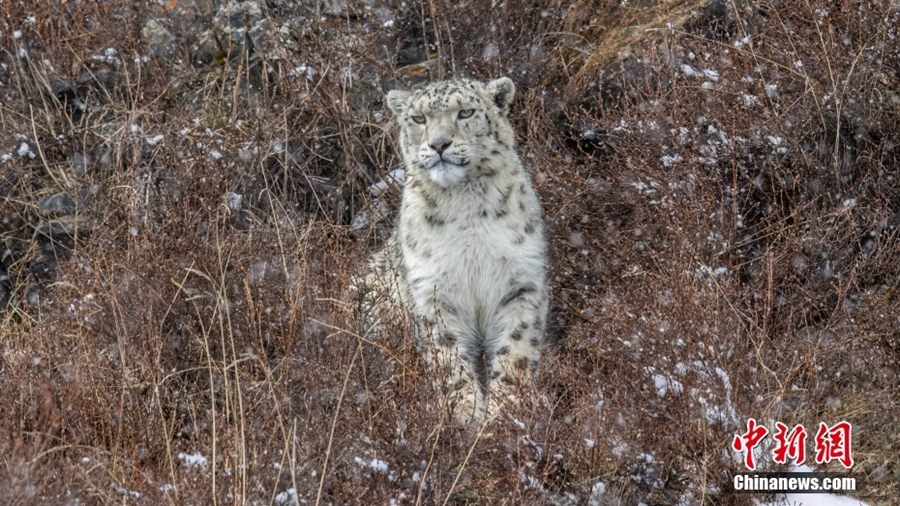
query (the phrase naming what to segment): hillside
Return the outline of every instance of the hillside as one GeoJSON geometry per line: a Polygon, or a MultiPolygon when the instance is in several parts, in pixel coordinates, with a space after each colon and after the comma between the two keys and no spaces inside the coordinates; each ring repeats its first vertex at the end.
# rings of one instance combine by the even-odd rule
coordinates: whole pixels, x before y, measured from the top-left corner
{"type": "MultiPolygon", "coordinates": [[[[822,471],[847,472],[838,461],[816,467],[813,439],[820,424],[852,424],[852,474],[864,487],[853,495],[874,506],[900,504],[900,38],[900,3],[886,0],[609,0],[472,2],[376,0],[174,0],[139,2],[96,0],[0,1],[0,285],[0,501],[4,504],[298,504],[747,505],[779,498],[729,493],[732,474],[746,470],[731,440],[747,430],[747,419],[807,428],[807,464],[822,471]],[[486,80],[505,75],[518,87],[511,117],[522,157],[543,203],[551,252],[553,351],[542,367],[540,387],[553,406],[524,406],[478,431],[454,426],[401,321],[379,341],[365,340],[351,279],[387,238],[399,199],[397,128],[383,99],[386,92],[456,75],[486,80]]],[[[760,468],[778,471],[767,445],[760,468]]]]}

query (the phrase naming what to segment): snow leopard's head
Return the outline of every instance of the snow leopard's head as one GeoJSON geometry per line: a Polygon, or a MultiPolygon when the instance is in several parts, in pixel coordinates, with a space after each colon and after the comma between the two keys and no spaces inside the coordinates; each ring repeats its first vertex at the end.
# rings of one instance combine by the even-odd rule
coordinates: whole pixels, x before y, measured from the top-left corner
{"type": "Polygon", "coordinates": [[[400,141],[404,156],[414,170],[426,172],[432,181],[444,188],[492,169],[490,167],[510,155],[514,147],[515,137],[507,116],[515,91],[514,83],[506,77],[486,83],[465,79],[436,82],[414,92],[392,91],[387,94],[387,102],[401,126],[400,141]]]}

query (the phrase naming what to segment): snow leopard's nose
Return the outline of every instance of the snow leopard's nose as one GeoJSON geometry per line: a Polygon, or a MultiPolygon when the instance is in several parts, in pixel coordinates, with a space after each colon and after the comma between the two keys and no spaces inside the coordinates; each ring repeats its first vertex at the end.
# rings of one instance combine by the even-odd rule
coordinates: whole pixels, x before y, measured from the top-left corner
{"type": "Polygon", "coordinates": [[[435,150],[440,156],[448,146],[449,147],[452,141],[448,139],[437,139],[429,144],[431,148],[435,150]]]}

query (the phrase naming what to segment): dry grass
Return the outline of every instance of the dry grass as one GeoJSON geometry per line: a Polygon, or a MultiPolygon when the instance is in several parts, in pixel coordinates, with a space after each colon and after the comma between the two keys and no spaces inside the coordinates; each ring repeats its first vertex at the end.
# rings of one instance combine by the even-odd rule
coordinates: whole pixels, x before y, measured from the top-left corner
{"type": "Polygon", "coordinates": [[[0,171],[3,309],[0,330],[0,503],[9,504],[277,504],[290,488],[306,504],[469,504],[751,504],[750,497],[724,494],[731,473],[742,470],[728,446],[749,417],[814,427],[847,419],[855,428],[853,475],[867,483],[861,495],[872,505],[896,504],[900,493],[900,333],[900,237],[900,85],[900,10],[891,2],[648,1],[505,2],[496,7],[436,0],[402,6],[393,2],[267,2],[266,17],[284,52],[202,38],[216,5],[200,0],[122,7],[115,1],[0,3],[0,171]],[[403,327],[377,342],[363,340],[349,280],[386,237],[388,220],[351,230],[353,220],[376,204],[367,188],[400,164],[382,94],[389,88],[445,75],[489,77],[511,75],[519,88],[513,119],[550,226],[555,350],[542,371],[541,389],[555,402],[551,409],[525,407],[479,432],[453,426],[403,327]],[[141,38],[148,19],[160,19],[177,35],[170,55],[156,60],[141,38]],[[597,482],[606,484],[606,496],[590,495],[597,482]],[[205,465],[189,465],[193,454],[205,457],[205,465]]]}

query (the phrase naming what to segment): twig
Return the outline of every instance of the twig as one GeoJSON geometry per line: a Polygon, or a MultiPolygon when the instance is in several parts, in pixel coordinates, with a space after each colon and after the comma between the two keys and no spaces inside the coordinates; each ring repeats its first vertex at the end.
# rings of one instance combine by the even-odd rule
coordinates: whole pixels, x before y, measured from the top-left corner
{"type": "Polygon", "coordinates": [[[335,411],[329,435],[326,451],[316,498],[315,505],[319,506],[327,470],[332,447],[334,434],[341,407],[346,391],[347,385],[357,357],[361,349],[362,343],[358,342],[356,349],[346,372],[342,388],[335,411]]]}
{"type": "Polygon", "coordinates": [[[470,447],[464,460],[461,464],[455,478],[448,491],[445,499],[442,504],[442,506],[446,506],[452,494],[453,490],[458,482],[461,475],[474,450],[475,446],[480,439],[484,431],[487,426],[487,422],[481,424],[475,438],[470,447]]]}

